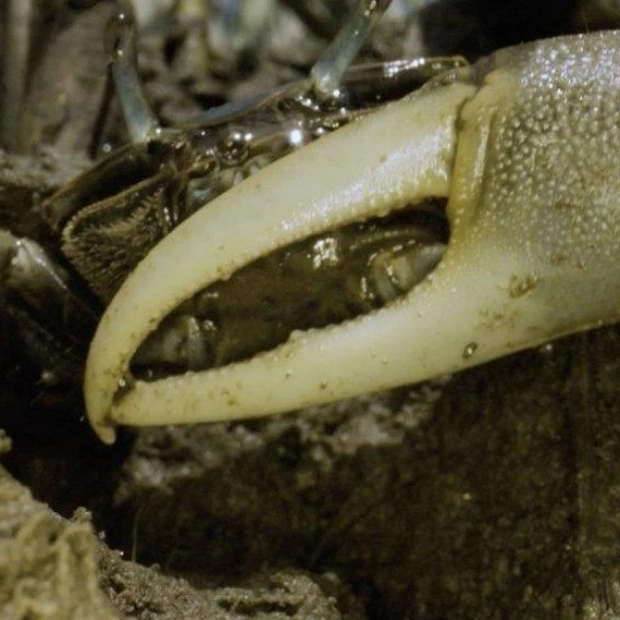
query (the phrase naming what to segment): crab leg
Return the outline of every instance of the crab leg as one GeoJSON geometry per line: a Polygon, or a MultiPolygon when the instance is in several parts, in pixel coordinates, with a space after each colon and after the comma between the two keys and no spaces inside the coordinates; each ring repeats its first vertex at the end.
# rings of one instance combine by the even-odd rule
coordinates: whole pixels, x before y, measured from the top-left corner
{"type": "Polygon", "coordinates": [[[114,441],[114,424],[146,425],[230,419],[273,413],[417,381],[470,366],[573,332],[620,319],[620,260],[620,179],[615,171],[620,140],[620,55],[617,32],[552,40],[503,51],[479,65],[443,76],[418,92],[283,159],[229,191],[175,230],[147,256],[115,296],[93,341],[86,371],[86,399],[89,418],[103,441],[114,441]],[[286,344],[249,360],[214,369],[150,382],[134,381],[127,369],[139,344],[174,307],[200,289],[266,253],[317,232],[394,210],[428,197],[447,196],[451,233],[448,250],[436,270],[404,297],[381,310],[338,326],[292,336],[286,344]]]}

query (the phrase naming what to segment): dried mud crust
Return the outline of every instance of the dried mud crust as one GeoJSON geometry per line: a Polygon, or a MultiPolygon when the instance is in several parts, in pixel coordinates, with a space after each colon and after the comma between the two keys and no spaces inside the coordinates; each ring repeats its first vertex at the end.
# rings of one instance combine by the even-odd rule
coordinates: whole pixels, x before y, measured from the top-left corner
{"type": "MultiPolygon", "coordinates": [[[[281,571],[258,575],[245,587],[232,587],[197,591],[184,580],[163,575],[156,569],[149,569],[122,559],[120,554],[109,550],[96,536],[86,511],[79,509],[71,520],[62,519],[46,506],[33,500],[28,490],[0,467],[0,610],[3,620],[42,618],[53,620],[115,620],[123,618],[190,620],[205,618],[216,620],[233,620],[245,618],[301,619],[320,618],[327,620],[337,620],[343,617],[337,610],[336,599],[344,592],[335,578],[314,578],[301,572],[281,571]]],[[[362,617],[350,613],[347,618],[362,617]]]]}
{"type": "Polygon", "coordinates": [[[85,522],[67,522],[41,504],[34,501],[27,489],[12,478],[4,469],[0,469],[0,605],[1,617],[10,620],[26,618],[91,618],[95,620],[112,620],[118,617],[108,599],[99,586],[99,573],[97,563],[97,542],[92,528],[85,522]]]}

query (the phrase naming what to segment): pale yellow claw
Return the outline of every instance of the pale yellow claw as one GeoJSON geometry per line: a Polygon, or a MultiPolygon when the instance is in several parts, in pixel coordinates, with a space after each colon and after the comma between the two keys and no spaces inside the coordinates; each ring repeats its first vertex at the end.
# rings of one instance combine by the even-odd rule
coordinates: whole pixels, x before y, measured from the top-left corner
{"type": "Polygon", "coordinates": [[[620,33],[610,32],[549,40],[505,50],[457,74],[439,77],[420,91],[273,164],[209,204],[162,241],[135,270],[109,306],[93,341],[86,370],[86,400],[90,421],[104,441],[113,442],[116,424],[145,425],[232,419],[278,412],[416,381],[471,366],[579,330],[619,320],[620,309],[620,176],[616,170],[620,141],[620,33]],[[295,336],[275,350],[223,368],[122,387],[136,348],[168,312],[193,293],[268,252],[319,231],[383,213],[429,196],[447,196],[451,234],[447,253],[435,271],[405,297],[382,310],[344,324],[295,336]]]}

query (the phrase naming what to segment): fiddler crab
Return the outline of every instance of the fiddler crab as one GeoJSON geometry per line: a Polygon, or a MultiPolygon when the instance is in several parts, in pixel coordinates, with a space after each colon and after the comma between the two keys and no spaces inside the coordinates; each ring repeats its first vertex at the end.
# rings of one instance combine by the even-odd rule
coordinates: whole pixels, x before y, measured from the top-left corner
{"type": "Polygon", "coordinates": [[[87,416],[102,441],[114,442],[116,425],[157,425],[236,419],[281,412],[419,381],[463,369],[575,332],[620,320],[620,176],[616,170],[620,141],[620,33],[612,31],[556,38],[502,50],[469,66],[459,59],[432,59],[349,67],[352,58],[389,2],[363,1],[305,82],[210,111],[191,130],[162,129],[147,105],[136,72],[134,29],[128,12],[118,14],[107,34],[112,72],[132,140],[53,196],[44,207],[64,254],[53,259],[36,243],[3,233],[8,288],[34,310],[33,271],[67,317],[77,316],[90,301],[69,291],[79,273],[106,308],[91,342],[83,378],[87,416]]]}

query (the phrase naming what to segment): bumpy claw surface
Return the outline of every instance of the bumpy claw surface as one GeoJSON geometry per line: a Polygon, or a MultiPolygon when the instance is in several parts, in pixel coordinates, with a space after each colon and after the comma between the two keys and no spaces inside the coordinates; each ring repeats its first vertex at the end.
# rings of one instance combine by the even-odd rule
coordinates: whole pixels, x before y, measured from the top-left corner
{"type": "Polygon", "coordinates": [[[620,177],[616,170],[620,147],[620,32],[610,32],[543,41],[501,51],[469,68],[443,74],[416,93],[281,160],[222,195],[167,236],[134,271],[111,303],[93,340],[86,371],[86,402],[91,422],[104,441],[113,441],[115,424],[147,425],[241,418],[282,411],[421,380],[474,365],[573,332],[616,321],[620,318],[620,177]],[[451,232],[448,250],[436,269],[407,295],[376,312],[336,326],[295,335],[281,347],[229,366],[147,382],[133,380],[128,369],[136,349],[167,313],[192,294],[268,252],[316,233],[417,203],[427,197],[446,197],[451,232]]]}

